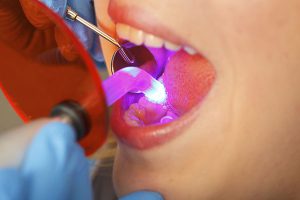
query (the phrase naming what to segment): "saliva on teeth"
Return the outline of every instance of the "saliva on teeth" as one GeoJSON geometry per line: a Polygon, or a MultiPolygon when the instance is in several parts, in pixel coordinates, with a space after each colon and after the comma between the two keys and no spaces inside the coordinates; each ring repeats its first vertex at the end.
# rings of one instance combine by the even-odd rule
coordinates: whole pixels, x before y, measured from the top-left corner
{"type": "Polygon", "coordinates": [[[167,93],[165,88],[163,84],[154,78],[148,73],[140,68],[134,67],[127,67],[118,71],[111,76],[102,83],[103,88],[106,95],[106,101],[108,106],[110,106],[129,92],[136,93],[143,93],[148,100],[153,103],[162,104],[166,103],[167,97],[167,93]]]}

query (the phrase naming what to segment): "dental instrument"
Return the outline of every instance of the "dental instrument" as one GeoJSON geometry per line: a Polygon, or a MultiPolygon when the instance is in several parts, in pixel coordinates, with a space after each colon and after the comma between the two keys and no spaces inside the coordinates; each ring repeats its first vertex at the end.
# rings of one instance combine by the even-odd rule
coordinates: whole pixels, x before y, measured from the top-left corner
{"type": "MultiPolygon", "coordinates": [[[[25,129],[15,130],[13,135],[9,134],[3,134],[0,143],[1,150],[13,153],[2,156],[1,159],[5,163],[17,163],[25,150],[26,144],[28,143],[26,134],[19,134],[22,132],[32,132],[42,125],[50,122],[54,119],[59,119],[59,121],[69,125],[74,129],[75,137],[77,141],[84,139],[92,128],[90,116],[85,109],[81,105],[74,101],[68,101],[60,102],[52,108],[50,115],[51,118],[38,120],[30,126],[25,129]],[[6,141],[5,136],[7,139],[16,138],[19,146],[18,148],[23,150],[16,152],[12,150],[12,144],[8,145],[2,141],[6,141]],[[22,140],[22,145],[19,144],[22,140]]],[[[105,92],[105,95],[107,106],[110,106],[129,92],[140,92],[144,94],[148,101],[159,104],[165,104],[167,99],[167,94],[164,85],[157,80],[153,78],[150,74],[139,68],[133,67],[127,67],[119,70],[103,82],[102,86],[105,92]]],[[[169,115],[162,118],[161,123],[165,123],[173,120],[172,115],[169,115]]]]}
{"type": "MultiPolygon", "coordinates": [[[[67,6],[66,14],[67,14],[68,19],[79,22],[87,27],[92,30],[100,36],[102,37],[117,47],[118,47],[118,49],[115,53],[113,57],[113,59],[116,59],[117,57],[115,55],[119,54],[127,64],[133,65],[135,62],[134,56],[125,48],[120,45],[117,41],[106,33],[101,30],[91,23],[79,16],[77,12],[73,10],[70,6],[67,6]]],[[[112,69],[114,68],[112,67],[111,67],[112,69]]]]}
{"type": "Polygon", "coordinates": [[[108,79],[102,84],[106,95],[107,104],[110,106],[116,101],[123,96],[128,92],[140,93],[144,93],[148,100],[157,103],[161,103],[165,102],[166,98],[166,94],[164,86],[158,81],[145,71],[139,68],[133,67],[127,67],[120,70],[118,74],[116,74],[113,67],[114,59],[118,59],[118,54],[122,57],[127,64],[134,64],[135,61],[133,56],[127,49],[123,47],[113,38],[92,24],[81,17],[69,6],[67,6],[67,14],[70,19],[81,23],[95,32],[99,35],[107,40],[119,48],[117,52],[113,56],[111,64],[111,73],[115,74],[114,77],[108,79]],[[120,86],[118,83],[117,88],[115,83],[117,79],[120,79],[120,86]],[[119,78],[122,76],[126,76],[128,78],[119,78]],[[113,90],[110,88],[116,88],[113,90]]]}
{"type": "MultiPolygon", "coordinates": [[[[0,54],[4,59],[0,59],[0,68],[0,90],[2,90],[12,107],[18,115],[24,122],[28,122],[49,116],[61,117],[75,128],[78,133],[79,142],[84,149],[86,155],[90,155],[96,151],[103,145],[108,133],[108,111],[107,106],[112,104],[120,98],[128,93],[139,93],[138,97],[144,95],[147,100],[163,104],[166,100],[166,90],[161,83],[151,76],[151,72],[146,72],[141,69],[133,67],[129,68],[118,68],[112,77],[102,83],[101,79],[92,59],[86,49],[79,40],[78,36],[67,26],[63,18],[56,14],[40,1],[36,0],[32,0],[32,6],[43,13],[51,26],[47,29],[43,30],[43,34],[36,34],[32,35],[31,33],[39,30],[28,21],[18,0],[11,0],[17,7],[4,4],[7,11],[3,20],[3,25],[0,30],[0,54]],[[76,60],[67,60],[61,50],[70,50],[72,54],[76,55],[76,60]],[[54,33],[68,39],[68,41],[58,44],[56,38],[54,41],[54,33]],[[122,78],[115,78],[118,76],[122,78]]],[[[125,63],[117,50],[118,55],[115,61],[121,61],[125,63]]],[[[129,49],[132,53],[140,52],[136,50],[129,49]]],[[[139,54],[135,58],[135,62],[139,61],[139,54]]],[[[119,46],[128,49],[128,46],[119,46]]],[[[131,64],[126,66],[139,66],[131,64]]]]}

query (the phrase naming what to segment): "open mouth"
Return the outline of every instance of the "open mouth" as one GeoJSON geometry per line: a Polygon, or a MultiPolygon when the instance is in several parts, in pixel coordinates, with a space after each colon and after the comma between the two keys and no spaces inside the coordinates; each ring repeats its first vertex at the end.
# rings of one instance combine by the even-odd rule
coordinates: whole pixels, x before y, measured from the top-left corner
{"type": "Polygon", "coordinates": [[[142,149],[148,149],[168,141],[178,135],[195,120],[195,111],[198,110],[207,95],[212,87],[216,77],[215,71],[211,63],[204,57],[192,48],[184,45],[177,45],[153,35],[125,24],[118,23],[116,27],[117,33],[124,45],[132,51],[134,55],[138,55],[138,61],[141,67],[164,85],[167,93],[167,102],[160,104],[151,102],[142,94],[129,93],[115,104],[112,115],[112,128],[121,141],[133,148],[142,149]]]}

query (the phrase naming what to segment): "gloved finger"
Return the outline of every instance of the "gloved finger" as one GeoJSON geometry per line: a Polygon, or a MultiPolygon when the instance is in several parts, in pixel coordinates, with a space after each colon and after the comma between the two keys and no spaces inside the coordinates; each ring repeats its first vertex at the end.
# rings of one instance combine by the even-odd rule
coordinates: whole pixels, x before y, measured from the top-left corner
{"type": "MultiPolygon", "coordinates": [[[[75,168],[72,170],[66,170],[71,172],[70,174],[72,178],[71,191],[72,197],[69,199],[78,200],[83,200],[81,199],[91,200],[92,198],[92,186],[89,174],[89,170],[90,166],[88,160],[86,159],[81,159],[81,156],[76,156],[77,155],[83,154],[82,150],[78,148],[77,147],[73,154],[77,159],[74,159],[73,162],[68,163],[68,164],[70,168],[75,168]]],[[[69,184],[67,179],[65,183],[65,184],[69,184]]]]}
{"type": "Polygon", "coordinates": [[[22,174],[27,185],[30,185],[29,198],[34,200],[41,199],[73,199],[73,194],[74,190],[79,188],[78,183],[82,186],[81,191],[77,192],[77,196],[86,196],[88,200],[91,196],[91,190],[84,188],[88,186],[88,162],[84,155],[83,151],[75,141],[75,132],[71,126],[58,122],[53,122],[42,128],[32,143],[25,155],[25,158],[22,164],[21,169],[22,174]],[[83,180],[83,183],[78,182],[83,180]]]}
{"type": "Polygon", "coordinates": [[[148,191],[137,191],[139,192],[135,192],[128,195],[120,198],[119,200],[142,200],[140,199],[147,200],[163,200],[163,198],[159,193],[148,191]]]}
{"type": "Polygon", "coordinates": [[[23,186],[21,177],[19,171],[16,169],[1,169],[0,172],[0,199],[6,200],[18,200],[24,197],[23,186]]]}
{"type": "Polygon", "coordinates": [[[19,0],[22,7],[25,15],[31,24],[35,27],[39,29],[46,29],[52,26],[53,24],[49,18],[44,13],[41,9],[39,5],[38,7],[37,5],[34,1],[30,0],[19,0]]]}

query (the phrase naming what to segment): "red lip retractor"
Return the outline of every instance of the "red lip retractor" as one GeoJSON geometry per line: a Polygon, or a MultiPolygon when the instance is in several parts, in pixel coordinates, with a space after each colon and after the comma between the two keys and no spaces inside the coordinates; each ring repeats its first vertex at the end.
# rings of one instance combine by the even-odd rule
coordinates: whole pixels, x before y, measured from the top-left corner
{"type": "Polygon", "coordinates": [[[54,106],[65,101],[73,101],[78,103],[83,107],[87,114],[89,119],[91,128],[89,134],[79,141],[88,156],[96,150],[104,143],[107,134],[108,122],[105,98],[101,85],[101,81],[95,66],[85,49],[74,35],[64,23],[62,19],[37,0],[32,0],[27,2],[34,12],[38,13],[36,20],[27,16],[26,9],[24,14],[24,11],[19,0],[5,0],[0,2],[0,88],[4,93],[12,106],[22,119],[26,122],[39,118],[48,116],[54,106]],[[44,21],[40,24],[39,19],[44,21]]]}

